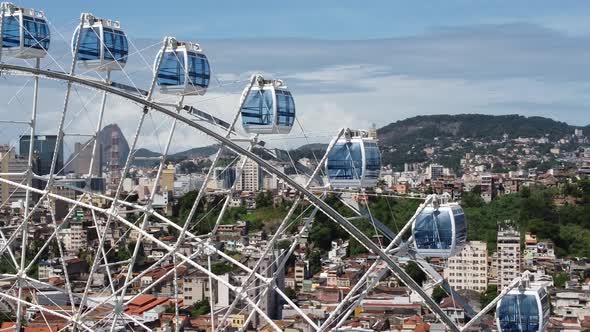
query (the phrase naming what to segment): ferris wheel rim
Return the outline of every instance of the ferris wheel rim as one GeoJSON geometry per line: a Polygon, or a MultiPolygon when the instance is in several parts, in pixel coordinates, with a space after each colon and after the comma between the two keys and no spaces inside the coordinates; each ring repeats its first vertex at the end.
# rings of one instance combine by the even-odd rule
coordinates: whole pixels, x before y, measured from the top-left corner
{"type": "MultiPolygon", "coordinates": [[[[213,130],[199,123],[194,122],[154,102],[107,85],[103,82],[99,82],[61,72],[4,63],[0,63],[0,72],[18,72],[40,77],[59,80],[99,90],[119,97],[144,107],[144,111],[152,109],[177,120],[211,137],[237,153],[251,159],[268,172],[282,178],[286,183],[308,199],[311,203],[348,232],[367,248],[382,259],[402,279],[407,286],[419,294],[423,299],[428,307],[450,328],[455,331],[460,330],[454,322],[447,317],[439,306],[429,297],[425,295],[424,290],[411,279],[399,266],[388,253],[381,249],[344,217],[314,194],[306,189],[294,180],[290,178],[263,159],[237,144],[230,139],[222,136],[213,130]]],[[[255,310],[257,307],[252,304],[255,310]]]]}

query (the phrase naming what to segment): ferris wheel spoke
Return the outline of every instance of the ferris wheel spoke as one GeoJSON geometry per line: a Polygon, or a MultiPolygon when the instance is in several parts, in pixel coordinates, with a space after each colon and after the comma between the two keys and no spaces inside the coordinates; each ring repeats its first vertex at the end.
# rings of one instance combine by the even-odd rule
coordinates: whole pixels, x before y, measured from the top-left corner
{"type": "MultiPolygon", "coordinates": [[[[72,83],[68,81],[67,85],[63,108],[61,114],[58,127],[58,134],[49,173],[49,178],[46,187],[46,191],[53,187],[53,179],[57,161],[59,157],[60,149],[59,148],[63,138],[63,129],[65,118],[67,112],[69,99],[72,87],[72,83]]],[[[26,256],[28,233],[28,216],[29,211],[28,206],[25,206],[25,217],[23,222],[21,249],[20,273],[24,272],[26,261],[26,256]]],[[[18,331],[21,328],[22,312],[22,286],[18,292],[18,297],[19,301],[17,305],[16,320],[15,326],[18,331]]],[[[76,56],[72,60],[69,74],[73,76],[76,66],[76,56]]],[[[29,167],[32,167],[32,150],[30,147],[29,154],[29,167]]],[[[35,101],[34,106],[33,116],[36,116],[36,99],[37,94],[36,91],[34,95],[35,101]]],[[[31,131],[34,133],[35,121],[32,121],[31,131]]],[[[27,192],[30,196],[30,182],[26,187],[27,192]]],[[[34,138],[33,135],[30,139],[30,146],[33,145],[34,138]]],[[[29,182],[32,176],[32,175],[30,171],[27,177],[29,182]]],[[[39,70],[39,60],[37,60],[37,66],[36,70],[39,70]]],[[[35,86],[38,88],[38,79],[37,77],[35,86]]]]}
{"type": "MultiPolygon", "coordinates": [[[[266,260],[269,252],[274,246],[275,243],[287,228],[287,224],[293,215],[300,203],[302,199],[298,196],[297,198],[281,222],[275,233],[264,250],[260,253],[260,257],[252,269],[252,271],[240,286],[241,292],[246,292],[248,284],[251,283],[252,276],[258,269],[264,260],[266,260]]],[[[309,188],[315,176],[320,170],[328,155],[337,140],[344,132],[342,129],[335,140],[333,140],[321,161],[316,167],[312,175],[305,185],[305,188],[309,188]]],[[[236,297],[224,315],[219,325],[223,326],[240,298],[240,296],[236,296],[236,297]]],[[[288,303],[296,310],[300,311],[298,307],[279,289],[275,287],[275,291],[288,303]]],[[[310,318],[303,314],[303,315],[310,324],[317,329],[318,327],[310,318]]],[[[266,286],[270,286],[268,283],[266,286]]]]}
{"type": "MultiPolygon", "coordinates": [[[[14,254],[11,249],[10,246],[15,240],[18,236],[20,230],[21,233],[24,228],[26,230],[26,222],[30,219],[32,214],[36,211],[45,197],[45,195],[43,195],[33,208],[27,217],[23,219],[23,220],[12,233],[10,237],[7,241],[4,236],[4,234],[0,229],[0,234],[3,239],[3,245],[0,249],[0,256],[6,251],[8,251],[15,263],[17,270],[22,268],[20,264],[16,260],[14,254]]],[[[0,182],[9,184],[20,189],[25,189],[29,187],[20,183],[14,182],[1,177],[0,178],[0,182]]]]}
{"type": "MultiPolygon", "coordinates": [[[[158,170],[148,199],[146,203],[146,208],[151,210],[153,201],[155,197],[162,173],[165,166],[168,154],[177,123],[176,119],[173,120],[163,154],[162,154],[158,170]]],[[[138,235],[131,258],[126,276],[124,286],[120,297],[124,297],[127,289],[128,282],[132,275],[133,268],[136,262],[139,250],[142,245],[143,232],[144,232],[149,220],[148,214],[144,213],[143,221],[142,221],[139,234],[138,235]]],[[[182,109],[183,96],[179,102],[178,110],[182,109]]],[[[173,257],[174,261],[176,258],[174,255],[173,257]]],[[[176,283],[176,277],[173,282],[176,283]]],[[[174,270],[176,274],[176,268],[174,270]]]]}
{"type": "MultiPolygon", "coordinates": [[[[110,225],[114,215],[122,219],[117,212],[117,206],[120,193],[122,188],[123,180],[129,169],[135,148],[147,113],[147,109],[144,109],[133,138],[133,142],[130,148],[130,152],[126,160],[124,168],[122,172],[121,178],[114,193],[114,198],[105,223],[99,242],[99,247],[103,247],[106,235],[106,233],[110,226],[110,225]]],[[[87,283],[84,290],[79,310],[81,311],[86,304],[87,299],[90,288],[90,283],[87,283]]],[[[93,275],[97,270],[100,255],[95,255],[93,261],[90,271],[90,275],[93,275]]]]}

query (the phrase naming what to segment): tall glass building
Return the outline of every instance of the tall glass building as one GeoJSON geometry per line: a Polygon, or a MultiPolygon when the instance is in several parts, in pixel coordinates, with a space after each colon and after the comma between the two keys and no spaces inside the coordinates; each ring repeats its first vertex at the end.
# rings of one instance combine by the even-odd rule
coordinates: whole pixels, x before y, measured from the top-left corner
{"type": "MultiPolygon", "coordinates": [[[[34,159],[36,163],[34,170],[38,175],[46,175],[50,173],[51,165],[55,148],[57,141],[57,135],[35,135],[33,153],[34,151],[34,159]]],[[[30,135],[23,135],[20,140],[19,148],[19,152],[22,158],[28,158],[30,141],[30,135]]],[[[63,165],[64,161],[63,154],[63,141],[62,141],[59,148],[58,157],[55,170],[56,174],[63,174],[63,165]]]]}

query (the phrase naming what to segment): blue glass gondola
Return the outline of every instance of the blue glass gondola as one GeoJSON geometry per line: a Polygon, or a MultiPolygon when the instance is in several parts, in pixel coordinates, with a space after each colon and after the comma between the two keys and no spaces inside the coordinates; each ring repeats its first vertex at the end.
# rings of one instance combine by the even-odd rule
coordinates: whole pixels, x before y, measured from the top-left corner
{"type": "Polygon", "coordinates": [[[508,292],[498,303],[496,309],[496,321],[499,332],[539,332],[544,331],[549,320],[550,308],[548,295],[545,287],[531,287],[523,289],[516,288],[508,292]]]}
{"type": "Polygon", "coordinates": [[[33,58],[43,58],[47,53],[50,42],[50,33],[47,21],[43,12],[16,6],[11,3],[2,3],[0,7],[4,13],[2,21],[2,51],[3,55],[26,59],[33,58]]]}
{"type": "Polygon", "coordinates": [[[328,156],[326,164],[327,173],[329,181],[332,187],[337,188],[363,188],[372,187],[377,184],[379,177],[381,165],[381,161],[380,152],[375,138],[369,137],[368,133],[363,131],[351,131],[346,137],[338,140],[328,156]]]}
{"type": "Polygon", "coordinates": [[[156,71],[157,78],[156,83],[160,88],[160,92],[167,94],[189,94],[204,95],[209,85],[211,75],[209,63],[206,56],[203,54],[199,44],[188,42],[180,42],[173,38],[167,38],[167,44],[163,52],[159,51],[154,64],[154,71],[156,71]],[[159,70],[157,68],[160,63],[159,70]]]}
{"type": "Polygon", "coordinates": [[[244,130],[249,133],[268,134],[288,134],[292,129],[295,119],[295,105],[294,100],[290,92],[281,80],[266,80],[262,79],[259,85],[252,86],[249,93],[245,95],[247,91],[248,87],[244,90],[243,97],[244,99],[240,111],[244,130]]]}
{"type": "MultiPolygon", "coordinates": [[[[80,45],[77,55],[77,59],[85,68],[100,71],[122,70],[127,61],[128,55],[128,42],[125,33],[121,30],[119,22],[95,17],[91,14],[85,13],[81,15],[83,20],[82,31],[80,38],[80,45]]],[[[80,26],[75,31],[72,39],[71,46],[72,54],[75,53],[76,46],[75,44],[78,39],[78,35],[80,31],[80,26]]]]}
{"type": "Polygon", "coordinates": [[[467,230],[465,216],[461,207],[456,203],[445,203],[438,206],[430,205],[424,208],[417,217],[412,227],[415,248],[418,253],[425,257],[450,257],[462,248],[466,241],[467,230]]]}

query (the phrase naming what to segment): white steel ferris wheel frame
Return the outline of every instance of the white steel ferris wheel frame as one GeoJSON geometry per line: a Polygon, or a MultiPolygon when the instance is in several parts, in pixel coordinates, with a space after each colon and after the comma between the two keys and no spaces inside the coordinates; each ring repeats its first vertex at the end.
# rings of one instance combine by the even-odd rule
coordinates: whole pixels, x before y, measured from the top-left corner
{"type": "MultiPolygon", "coordinates": [[[[301,185],[252,151],[258,140],[257,136],[246,139],[235,137],[234,127],[239,118],[239,109],[223,136],[210,127],[210,122],[196,121],[180,113],[184,108],[184,97],[180,96],[176,104],[165,104],[151,100],[157,82],[155,74],[145,96],[128,92],[113,85],[108,70],[103,81],[75,74],[78,46],[76,46],[69,73],[42,69],[38,58],[34,67],[0,63],[0,73],[7,74],[32,76],[34,80],[33,107],[30,129],[29,151],[33,150],[36,124],[39,78],[67,82],[66,94],[59,122],[57,141],[49,176],[34,175],[30,152],[27,172],[18,174],[0,173],[0,182],[26,191],[24,218],[8,239],[1,230],[0,255],[8,253],[18,270],[17,274],[0,274],[0,281],[14,280],[19,292],[16,296],[0,292],[0,299],[17,303],[16,329],[20,330],[24,305],[57,316],[69,322],[73,329],[92,331],[95,326],[86,324],[85,318],[99,308],[98,306],[83,312],[89,298],[90,282],[86,283],[83,294],[74,294],[65,272],[65,289],[32,279],[26,274],[52,240],[57,240],[63,270],[67,272],[58,231],[67,225],[67,221],[78,207],[91,211],[98,236],[100,251],[95,253],[90,272],[90,277],[101,267],[106,269],[108,278],[112,278],[104,247],[108,228],[112,222],[117,222],[136,232],[138,236],[130,260],[111,264],[129,264],[122,287],[116,289],[110,279],[111,294],[105,301],[114,300],[109,331],[116,331],[118,321],[128,322],[147,330],[149,328],[123,311],[124,306],[166,278],[174,275],[174,298],[178,300],[177,270],[180,265],[189,265],[208,276],[210,286],[214,280],[224,285],[236,295],[217,327],[211,302],[211,327],[213,331],[224,329],[229,316],[239,301],[244,301],[252,309],[245,322],[244,328],[256,314],[263,318],[276,330],[281,330],[259,306],[262,296],[272,289],[316,331],[337,330],[381,278],[390,271],[423,299],[425,305],[452,331],[460,331],[473,324],[475,320],[460,328],[422,288],[406,272],[398,263],[396,255],[407,255],[409,241],[403,244],[402,237],[410,228],[418,214],[437,197],[430,195],[385,249],[374,243],[347,218],[343,216],[323,200],[327,194],[321,190],[310,190],[310,185],[325,163],[329,153],[345,130],[339,131],[305,185],[301,185]],[[314,208],[295,239],[300,238],[309,227],[314,217],[319,211],[335,222],[378,258],[346,296],[321,324],[310,318],[276,285],[275,280],[296,247],[297,241],[293,241],[279,263],[277,272],[269,278],[259,272],[261,263],[285,230],[296,209],[304,201],[308,201],[314,208]],[[215,247],[213,237],[228,207],[241,172],[227,193],[213,230],[205,236],[195,235],[187,228],[206,192],[205,188],[224,150],[228,149],[255,162],[267,172],[278,177],[295,190],[298,195],[259,259],[251,269],[215,247]],[[98,146],[98,135],[102,127],[107,95],[113,95],[140,106],[140,117],[115,195],[107,196],[72,188],[82,193],[82,197],[76,200],[54,193],[52,188],[64,180],[55,175],[59,145],[64,136],[64,126],[72,85],[85,87],[102,93],[98,122],[93,137],[92,155],[87,180],[92,177],[98,146]],[[222,145],[214,158],[187,219],[182,227],[155,211],[152,205],[156,187],[162,174],[177,123],[191,127],[218,141],[222,145]],[[149,199],[144,206],[120,199],[123,180],[129,169],[144,120],[150,111],[156,111],[173,119],[149,199]],[[52,212],[54,231],[32,262],[27,264],[25,257],[27,245],[28,221],[44,200],[61,200],[72,205],[63,223],[58,225],[52,212]],[[168,252],[150,267],[153,268],[170,258],[174,261],[172,269],[127,301],[125,297],[128,287],[147,273],[149,269],[133,276],[133,271],[142,239],[149,240],[168,252]],[[24,285],[34,283],[66,293],[72,306],[70,315],[24,300],[22,292],[24,285]],[[214,254],[249,274],[239,287],[211,272],[211,258],[214,254]],[[146,228],[150,216],[179,231],[178,240],[172,245],[166,244],[148,232],[146,228]],[[121,208],[131,208],[143,214],[139,225],[126,219],[121,208]],[[111,202],[111,208],[102,208],[83,201],[84,197],[98,197],[111,202]],[[18,263],[11,247],[20,232],[22,238],[20,258],[18,263]],[[250,299],[247,293],[253,287],[259,288],[263,295],[257,300],[250,299]],[[191,244],[193,252],[189,255],[179,252],[179,247],[187,241],[191,244]],[[7,176],[25,175],[26,184],[10,181],[7,176]],[[33,179],[47,181],[45,189],[33,188],[33,179]],[[379,271],[376,278],[369,282],[369,276],[376,271],[381,262],[388,267],[379,271]],[[41,195],[41,199],[29,209],[32,193],[41,195]],[[196,256],[207,256],[207,268],[196,262],[196,256]],[[96,213],[108,217],[104,223],[97,222],[96,213]],[[253,280],[260,282],[263,286],[253,286],[253,280]],[[249,142],[246,148],[237,143],[249,142]],[[78,312],[74,308],[76,303],[79,308],[78,312]]],[[[441,285],[445,281],[422,259],[422,267],[441,285]]],[[[260,81],[260,76],[253,76],[244,94],[260,81]]],[[[176,301],[175,316],[178,321],[178,302],[176,301]]],[[[246,162],[245,158],[237,168],[242,169],[246,162]]],[[[211,285],[209,299],[213,301],[211,285]]],[[[156,73],[162,61],[155,68],[156,73]]]]}

